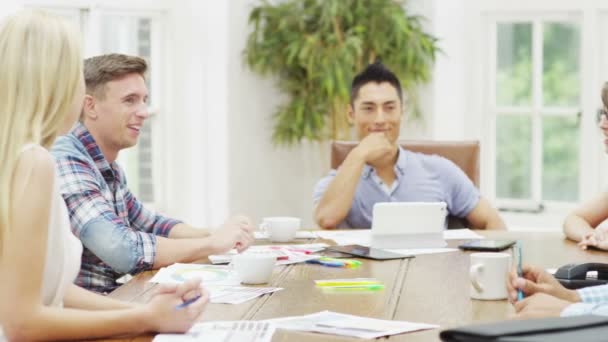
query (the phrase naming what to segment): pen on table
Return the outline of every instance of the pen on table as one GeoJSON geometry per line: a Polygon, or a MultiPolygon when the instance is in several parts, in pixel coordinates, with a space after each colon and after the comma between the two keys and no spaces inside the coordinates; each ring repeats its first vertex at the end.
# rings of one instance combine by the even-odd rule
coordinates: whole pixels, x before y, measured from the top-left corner
{"type": "MultiPolygon", "coordinates": [[[[522,254],[521,242],[519,241],[518,240],[517,245],[518,263],[517,267],[517,271],[518,277],[523,277],[522,260],[523,257],[522,254]]],[[[522,300],[524,299],[524,295],[522,289],[518,289],[517,293],[517,297],[518,301],[522,300]]]]}
{"type": "Polygon", "coordinates": [[[307,260],[306,263],[313,264],[317,264],[330,267],[344,267],[345,265],[344,263],[328,261],[324,260],[314,259],[310,259],[312,260],[307,260]]]}
{"type": "Polygon", "coordinates": [[[180,304],[175,307],[175,310],[179,310],[184,308],[200,299],[201,297],[201,295],[199,295],[187,300],[180,304]]]}

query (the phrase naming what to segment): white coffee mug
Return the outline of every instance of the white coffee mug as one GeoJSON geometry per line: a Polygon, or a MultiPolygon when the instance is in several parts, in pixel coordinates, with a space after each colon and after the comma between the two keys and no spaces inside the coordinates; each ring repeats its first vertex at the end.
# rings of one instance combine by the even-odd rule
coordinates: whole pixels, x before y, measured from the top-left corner
{"type": "Polygon", "coordinates": [[[276,261],[276,256],[268,254],[247,252],[236,255],[232,258],[232,265],[235,270],[237,275],[242,283],[247,284],[262,284],[267,283],[270,281],[276,261]]]}
{"type": "Polygon", "coordinates": [[[300,228],[301,221],[300,218],[292,217],[265,217],[260,227],[260,228],[266,232],[270,240],[276,242],[287,242],[295,239],[296,233],[300,228]]]}
{"type": "Polygon", "coordinates": [[[506,285],[507,279],[507,275],[511,266],[511,255],[507,253],[472,253],[470,256],[470,295],[472,299],[489,300],[499,300],[507,298],[507,290],[506,285]]]}

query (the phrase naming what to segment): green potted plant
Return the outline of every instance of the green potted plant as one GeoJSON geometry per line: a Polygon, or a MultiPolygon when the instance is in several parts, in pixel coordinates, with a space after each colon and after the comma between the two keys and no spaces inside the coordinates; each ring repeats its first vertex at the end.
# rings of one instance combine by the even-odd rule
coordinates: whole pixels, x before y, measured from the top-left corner
{"type": "Polygon", "coordinates": [[[275,114],[273,142],[280,145],[293,145],[304,139],[311,141],[323,141],[329,139],[350,139],[350,131],[345,113],[349,100],[350,83],[354,75],[369,63],[379,59],[398,75],[405,90],[412,95],[416,85],[428,80],[437,50],[436,38],[422,30],[422,17],[408,14],[403,1],[393,0],[296,0],[272,1],[262,0],[251,10],[249,21],[253,29],[249,36],[244,54],[247,65],[256,73],[276,77],[280,89],[289,95],[289,102],[279,107],[275,114]]]}

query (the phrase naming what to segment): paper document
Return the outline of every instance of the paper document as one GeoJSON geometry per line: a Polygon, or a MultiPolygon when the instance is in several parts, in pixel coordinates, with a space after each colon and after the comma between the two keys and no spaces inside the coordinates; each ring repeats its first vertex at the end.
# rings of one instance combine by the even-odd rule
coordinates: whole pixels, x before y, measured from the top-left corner
{"type": "Polygon", "coordinates": [[[371,243],[371,230],[367,229],[357,229],[355,230],[329,231],[320,231],[316,233],[321,237],[325,239],[334,240],[337,245],[347,245],[356,244],[365,246],[369,246],[371,243]]]}
{"type": "Polygon", "coordinates": [[[387,249],[387,252],[388,251],[400,254],[411,255],[437,254],[440,253],[455,252],[459,250],[455,248],[427,248],[425,249],[387,249]]]}
{"type": "MultiPolygon", "coordinates": [[[[284,265],[304,262],[321,257],[320,256],[311,254],[325,249],[328,245],[323,243],[317,243],[315,244],[278,245],[267,245],[251,246],[247,251],[247,253],[271,254],[277,257],[277,265],[284,265]]],[[[234,255],[238,254],[236,250],[232,250],[224,254],[218,255],[210,255],[209,258],[212,264],[223,264],[230,263],[234,255]]]]}
{"type": "Polygon", "coordinates": [[[232,286],[210,286],[206,287],[210,294],[210,302],[218,304],[240,304],[258,297],[267,294],[282,290],[284,288],[270,287],[254,287],[232,286]]]}
{"type": "Polygon", "coordinates": [[[188,280],[189,279],[202,279],[203,286],[222,285],[240,285],[240,281],[236,273],[231,267],[227,266],[196,264],[183,264],[177,263],[161,269],[148,281],[156,283],[167,283],[178,284],[188,280]]]}
{"type": "Polygon", "coordinates": [[[273,323],[280,329],[300,331],[316,332],[337,335],[348,336],[366,339],[370,339],[421,330],[438,328],[439,326],[435,325],[402,321],[383,320],[326,311],[309,315],[283,318],[273,319],[267,321],[273,323]]]}
{"type": "Polygon", "coordinates": [[[481,235],[470,229],[449,229],[444,231],[444,239],[448,240],[455,239],[485,239],[485,237],[481,235]]]}
{"type": "Polygon", "coordinates": [[[159,334],[154,338],[153,342],[171,342],[194,341],[217,342],[270,342],[276,329],[272,323],[265,321],[220,321],[216,322],[197,323],[185,334],[159,334]]]}
{"type": "MultiPolygon", "coordinates": [[[[317,232],[306,230],[300,230],[296,232],[295,238],[298,239],[314,239],[318,237],[316,233],[317,232]]],[[[267,232],[261,231],[255,231],[254,233],[255,239],[268,239],[268,236],[267,232]]]]}
{"type": "MultiPolygon", "coordinates": [[[[317,232],[320,238],[334,240],[337,245],[347,245],[356,244],[366,246],[371,246],[371,230],[367,229],[357,229],[355,230],[329,231],[321,231],[317,232]]],[[[452,229],[443,231],[444,239],[448,240],[457,239],[484,239],[485,237],[469,229],[452,229]]]]}

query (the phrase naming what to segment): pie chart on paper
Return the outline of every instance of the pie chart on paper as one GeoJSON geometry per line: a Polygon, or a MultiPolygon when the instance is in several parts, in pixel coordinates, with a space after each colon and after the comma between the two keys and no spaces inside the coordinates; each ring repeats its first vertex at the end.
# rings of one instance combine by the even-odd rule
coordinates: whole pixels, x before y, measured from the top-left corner
{"type": "Polygon", "coordinates": [[[201,279],[204,285],[238,285],[240,282],[236,274],[232,268],[227,266],[188,264],[174,264],[168,267],[160,269],[150,281],[150,282],[161,283],[170,283],[177,284],[182,283],[191,279],[201,279]]]}
{"type": "Polygon", "coordinates": [[[229,270],[217,269],[191,269],[187,270],[176,270],[171,276],[177,281],[182,282],[192,279],[202,279],[205,283],[214,282],[221,282],[229,280],[232,278],[231,272],[229,270]]]}
{"type": "Polygon", "coordinates": [[[209,285],[213,284],[216,285],[221,285],[240,284],[234,272],[230,269],[222,266],[201,265],[197,267],[190,267],[178,268],[171,270],[171,274],[170,276],[172,281],[180,283],[192,279],[202,279],[203,283],[209,285]]]}

